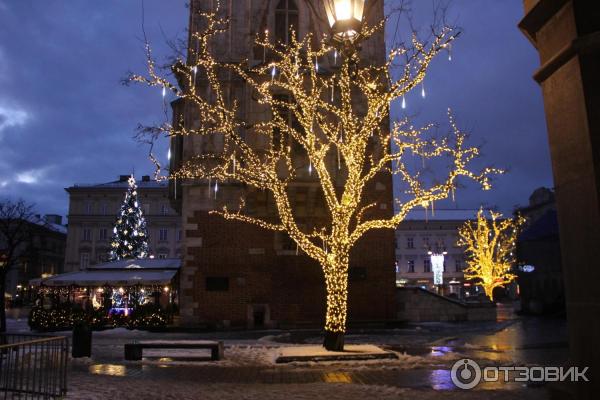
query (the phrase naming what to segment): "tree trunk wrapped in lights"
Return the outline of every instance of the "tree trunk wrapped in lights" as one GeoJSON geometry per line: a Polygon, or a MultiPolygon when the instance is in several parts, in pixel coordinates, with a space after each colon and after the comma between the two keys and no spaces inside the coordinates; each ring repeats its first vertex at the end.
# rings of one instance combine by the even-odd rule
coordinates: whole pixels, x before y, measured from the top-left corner
{"type": "Polygon", "coordinates": [[[518,234],[525,221],[524,217],[518,216],[513,219],[503,219],[501,214],[490,211],[490,221],[486,218],[484,211],[480,208],[476,221],[467,221],[459,230],[459,245],[464,247],[468,258],[464,273],[465,279],[473,280],[480,283],[489,299],[493,301],[493,290],[497,287],[504,287],[515,279],[516,275],[511,272],[515,259],[515,246],[518,234]]]}
{"type": "MultiPolygon", "coordinates": [[[[410,48],[398,48],[391,51],[384,65],[371,65],[356,52],[335,53],[336,66],[325,70],[318,61],[333,57],[335,50],[327,39],[317,40],[310,34],[298,40],[293,33],[289,45],[269,42],[267,37],[256,41],[272,59],[252,67],[248,62],[230,63],[218,61],[211,51],[217,42],[215,38],[227,31],[229,22],[216,10],[200,13],[204,28],[190,35],[198,47],[189,49],[188,62],[179,60],[171,67],[178,81],[176,85],[160,74],[147,44],[148,72],[146,76],[134,75],[129,79],[165,90],[186,101],[201,117],[200,126],[191,128],[183,121],[142,129],[154,138],[162,136],[198,135],[204,137],[220,137],[223,146],[217,152],[197,155],[183,161],[181,166],[168,174],[170,179],[206,179],[213,182],[238,182],[272,193],[278,218],[272,220],[252,215],[244,211],[245,199],[241,197],[238,210],[224,209],[211,211],[227,219],[251,223],[270,230],[286,232],[302,251],[322,265],[327,293],[326,335],[325,348],[343,350],[343,337],[346,327],[348,273],[351,248],[368,232],[377,229],[395,229],[412,208],[432,206],[434,201],[446,199],[455,188],[460,176],[475,180],[486,190],[490,187],[489,176],[502,171],[490,167],[474,174],[467,166],[479,153],[478,148],[465,146],[465,136],[451,120],[452,131],[448,138],[424,138],[430,127],[414,128],[406,118],[389,126],[389,105],[421,83],[432,59],[454,39],[451,29],[444,28],[427,44],[414,37],[410,48]],[[322,190],[327,216],[322,225],[305,227],[299,223],[290,194],[291,183],[309,180],[322,190]],[[373,216],[373,210],[383,207],[369,199],[367,189],[383,174],[394,174],[406,187],[405,198],[397,201],[397,213],[388,217],[373,216]],[[257,102],[270,111],[270,118],[254,123],[239,119],[241,104],[229,98],[227,79],[243,81],[251,90],[257,102]],[[448,160],[451,166],[439,182],[427,184],[409,165],[413,157],[448,160]],[[390,67],[403,60],[400,78],[393,78],[390,67]],[[298,124],[290,124],[283,112],[293,115],[298,124]],[[197,86],[200,79],[203,83],[202,90],[197,86]]],[[[359,36],[365,40],[383,27],[381,23],[376,26],[363,26],[359,36]]],[[[151,154],[160,179],[160,164],[151,154]]]]}

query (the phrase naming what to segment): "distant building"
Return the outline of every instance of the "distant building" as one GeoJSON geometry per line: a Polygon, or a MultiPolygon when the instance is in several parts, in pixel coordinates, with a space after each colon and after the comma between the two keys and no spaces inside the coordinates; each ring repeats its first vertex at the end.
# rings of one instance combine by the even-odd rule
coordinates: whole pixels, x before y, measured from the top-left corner
{"type": "Polygon", "coordinates": [[[432,256],[443,256],[443,293],[447,295],[452,294],[459,298],[476,294],[479,288],[472,286],[470,282],[465,282],[463,271],[466,265],[464,249],[457,245],[458,237],[458,228],[468,220],[476,219],[477,210],[438,210],[432,215],[431,211],[417,210],[409,214],[405,221],[400,224],[396,231],[396,285],[400,287],[409,286],[416,286],[431,290],[437,290],[434,284],[434,277],[432,261],[432,256]]]}
{"type": "MultiPolygon", "coordinates": [[[[122,175],[117,181],[100,184],[78,184],[65,189],[69,194],[69,205],[67,246],[64,267],[64,272],[69,272],[85,269],[96,264],[107,261],[110,241],[116,217],[128,187],[128,181],[129,175],[122,175]]],[[[171,206],[168,196],[168,184],[151,180],[149,176],[143,176],[141,180],[137,182],[139,194],[139,198],[148,227],[150,254],[157,258],[181,258],[181,244],[182,240],[181,219],[171,206]]]]}
{"type": "Polygon", "coordinates": [[[527,218],[527,224],[517,241],[518,279],[522,311],[534,314],[559,312],[564,310],[565,293],[561,263],[561,252],[558,222],[554,193],[551,189],[538,188],[530,197],[528,206],[516,209],[520,214],[527,218]]]}
{"type": "MultiPolygon", "coordinates": [[[[16,305],[20,298],[27,297],[28,283],[31,279],[45,277],[59,273],[64,263],[66,240],[66,227],[62,225],[62,217],[55,215],[46,215],[45,217],[35,216],[27,228],[31,238],[28,242],[23,244],[17,252],[18,262],[17,266],[9,271],[6,278],[6,293],[16,305]]],[[[0,254],[2,251],[2,240],[0,236],[0,254]]]]}

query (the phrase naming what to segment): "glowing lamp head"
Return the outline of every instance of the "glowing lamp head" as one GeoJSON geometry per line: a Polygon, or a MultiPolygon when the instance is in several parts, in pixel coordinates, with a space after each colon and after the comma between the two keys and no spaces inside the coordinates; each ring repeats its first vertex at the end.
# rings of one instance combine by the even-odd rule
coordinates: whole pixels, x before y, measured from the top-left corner
{"type": "Polygon", "coordinates": [[[325,0],[324,2],[328,19],[334,38],[341,41],[353,41],[359,33],[362,22],[366,0],[325,0]]]}

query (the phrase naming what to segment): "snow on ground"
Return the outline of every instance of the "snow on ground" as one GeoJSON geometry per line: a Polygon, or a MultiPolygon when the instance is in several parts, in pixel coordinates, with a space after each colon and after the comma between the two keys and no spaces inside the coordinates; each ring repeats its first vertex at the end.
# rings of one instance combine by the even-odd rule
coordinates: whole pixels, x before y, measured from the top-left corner
{"type": "Polygon", "coordinates": [[[304,356],[342,356],[352,354],[384,354],[388,353],[376,345],[347,345],[344,347],[344,351],[329,351],[320,345],[305,345],[303,346],[290,346],[280,347],[278,353],[279,356],[293,357],[304,356]]]}

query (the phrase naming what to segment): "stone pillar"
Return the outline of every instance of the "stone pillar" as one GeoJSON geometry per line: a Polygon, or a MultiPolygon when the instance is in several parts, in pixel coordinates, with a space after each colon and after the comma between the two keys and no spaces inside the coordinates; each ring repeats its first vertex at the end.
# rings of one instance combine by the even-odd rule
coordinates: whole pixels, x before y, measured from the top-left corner
{"type": "Polygon", "coordinates": [[[600,79],[600,13],[597,1],[581,0],[525,0],[525,16],[518,26],[539,51],[541,66],[534,74],[534,78],[541,86],[543,92],[557,201],[563,271],[565,280],[567,315],[569,329],[570,359],[573,366],[590,367],[587,375],[591,382],[574,384],[569,389],[573,398],[582,399],[597,398],[600,388],[600,294],[597,289],[600,278],[600,264],[597,253],[600,242],[600,79]]]}

